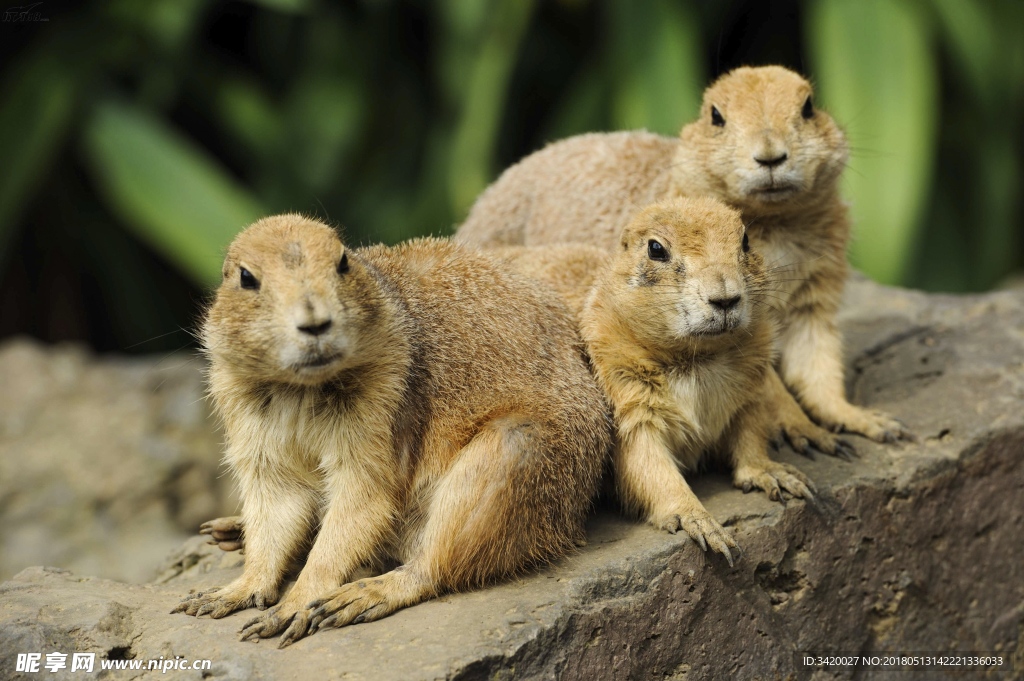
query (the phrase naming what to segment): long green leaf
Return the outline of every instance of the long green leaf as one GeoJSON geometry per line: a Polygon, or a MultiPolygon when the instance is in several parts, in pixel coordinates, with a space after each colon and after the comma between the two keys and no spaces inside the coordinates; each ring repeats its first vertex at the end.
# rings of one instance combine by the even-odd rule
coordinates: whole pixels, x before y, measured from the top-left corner
{"type": "Polygon", "coordinates": [[[533,10],[533,0],[497,0],[492,7],[485,35],[475,59],[465,95],[460,121],[454,139],[449,166],[449,195],[454,214],[463,217],[477,195],[487,186],[492,174],[492,163],[496,137],[506,99],[509,82],[521,39],[533,10]]]}
{"type": "Polygon", "coordinates": [[[904,282],[911,259],[910,253],[932,177],[939,109],[937,68],[930,41],[930,28],[917,5],[907,0],[816,0],[808,5],[807,30],[815,74],[822,100],[848,132],[853,150],[850,166],[845,175],[845,189],[853,203],[854,235],[850,255],[854,264],[877,281],[893,284],[904,282]]]}
{"type": "Polygon", "coordinates": [[[121,103],[107,102],[98,107],[87,122],[84,136],[85,150],[104,198],[126,225],[200,284],[210,285],[218,282],[224,249],[236,233],[264,213],[257,201],[209,157],[179,134],[146,112],[121,103]]]}
{"type": "Polygon", "coordinates": [[[6,248],[13,238],[14,229],[23,209],[34,193],[67,132],[72,118],[76,88],[71,73],[55,60],[43,55],[29,60],[16,69],[4,85],[0,109],[0,220],[0,263],[4,260],[6,248]]]}
{"type": "Polygon", "coordinates": [[[628,0],[617,0],[611,4],[609,31],[613,38],[615,89],[612,106],[613,120],[616,127],[626,129],[643,128],[666,135],[674,135],[698,113],[704,82],[698,21],[690,4],[658,0],[637,4],[628,0]]]}

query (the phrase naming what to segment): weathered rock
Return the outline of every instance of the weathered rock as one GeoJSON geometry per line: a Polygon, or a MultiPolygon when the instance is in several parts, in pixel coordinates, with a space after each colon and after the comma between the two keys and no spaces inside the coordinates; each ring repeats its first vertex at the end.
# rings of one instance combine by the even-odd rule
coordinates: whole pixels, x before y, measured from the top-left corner
{"type": "MultiPolygon", "coordinates": [[[[973,651],[1001,654],[1007,663],[996,671],[930,670],[915,678],[1024,678],[1024,296],[1018,291],[971,297],[934,296],[882,288],[859,280],[851,285],[842,321],[849,348],[849,390],[855,401],[885,409],[906,421],[922,438],[920,445],[882,446],[855,439],[862,458],[850,464],[822,456],[811,462],[784,449],[778,457],[805,470],[822,490],[817,503],[771,503],[761,493],[741,494],[721,474],[705,474],[694,481],[696,491],[719,521],[734,528],[744,555],[732,570],[720,557],[704,555],[691,541],[621,519],[611,510],[594,516],[588,544],[578,554],[524,578],[473,593],[451,595],[407,609],[380,621],[321,633],[278,651],[274,639],[256,644],[238,642],[235,632],[252,614],[240,613],[219,621],[167,614],[188,590],[226,583],[241,571],[241,556],[221,553],[193,537],[165,562],[157,584],[127,585],[44,568],[28,569],[0,587],[0,677],[13,668],[15,652],[85,651],[142,661],[175,655],[213,660],[207,678],[469,679],[688,679],[741,678],[760,679],[893,678],[892,673],[871,668],[813,671],[799,664],[804,653],[973,651]]],[[[177,672],[179,678],[201,678],[200,671],[177,672]]],[[[140,671],[126,676],[156,677],[140,671]]]]}
{"type": "Polygon", "coordinates": [[[0,578],[7,578],[30,565],[43,563],[127,581],[149,581],[162,557],[195,531],[197,524],[214,515],[229,514],[237,508],[229,476],[219,470],[220,442],[204,398],[201,362],[192,356],[172,355],[162,358],[96,358],[77,346],[47,348],[30,340],[13,340],[0,345],[0,563],[0,578]]]}

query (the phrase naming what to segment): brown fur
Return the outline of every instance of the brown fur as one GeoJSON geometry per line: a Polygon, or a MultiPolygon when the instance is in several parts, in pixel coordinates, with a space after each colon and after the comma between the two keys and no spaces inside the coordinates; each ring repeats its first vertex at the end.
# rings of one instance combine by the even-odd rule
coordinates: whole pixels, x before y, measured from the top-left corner
{"type": "Polygon", "coordinates": [[[619,443],[613,456],[617,491],[626,508],[671,533],[684,528],[696,542],[725,554],[731,565],[734,542],[698,501],[678,469],[694,470],[703,456],[713,451],[725,455],[734,467],[734,485],[747,489],[758,487],[780,500],[782,491],[810,498],[812,485],[797,469],[770,460],[766,453],[769,427],[777,417],[770,400],[773,327],[765,301],[767,286],[762,258],[753,250],[742,249],[744,230],[739,213],[710,198],[692,199],[676,198],[649,206],[623,231],[615,257],[593,247],[574,244],[499,249],[496,253],[514,269],[547,282],[573,303],[597,379],[613,407],[619,443]],[[648,250],[652,239],[668,250],[668,261],[652,260],[648,250]],[[735,300],[729,311],[719,310],[711,300],[735,300]],[[587,293],[581,296],[579,282],[585,285],[587,293]]]}
{"type": "MultiPolygon", "coordinates": [[[[685,126],[677,140],[641,132],[583,135],[556,142],[508,169],[476,202],[455,240],[480,247],[584,242],[611,251],[617,248],[619,234],[637,212],[652,202],[671,196],[713,196],[741,210],[753,244],[763,255],[773,284],[767,301],[778,310],[781,376],[813,417],[821,423],[883,441],[912,436],[902,424],[878,412],[852,406],[844,396],[841,340],[834,320],[847,274],[848,211],[838,194],[838,182],[849,152],[844,134],[826,113],[818,109],[806,120],[801,111],[812,91],[811,84],[794,72],[775,66],[735,69],[705,91],[700,119],[685,126]],[[712,106],[725,120],[723,127],[712,124],[712,106]],[[769,168],[756,161],[782,158],[786,159],[769,168]]],[[[809,439],[835,454],[835,440],[814,440],[796,405],[788,405],[783,429],[799,446],[809,439]]]]}
{"type": "MultiPolygon", "coordinates": [[[[332,229],[296,214],[263,219],[236,237],[225,260],[223,281],[202,328],[210,363],[210,391],[227,433],[227,460],[241,487],[246,555],[244,575],[224,588],[187,598],[176,610],[219,617],[253,605],[262,609],[277,601],[289,561],[308,551],[304,568],[280,605],[245,625],[242,638],[269,637],[287,628],[282,646],[322,627],[374,620],[443,591],[464,589],[495,580],[564,554],[583,538],[583,524],[610,442],[609,421],[600,391],[589,373],[571,315],[558,299],[524,277],[506,272],[490,259],[442,240],[424,239],[391,248],[346,249],[332,229]],[[401,566],[376,578],[347,584],[359,565],[396,560],[401,566]],[[240,268],[246,268],[260,282],[258,291],[241,287],[240,268]]],[[[238,531],[229,524],[210,525],[210,533],[238,531]]]]}

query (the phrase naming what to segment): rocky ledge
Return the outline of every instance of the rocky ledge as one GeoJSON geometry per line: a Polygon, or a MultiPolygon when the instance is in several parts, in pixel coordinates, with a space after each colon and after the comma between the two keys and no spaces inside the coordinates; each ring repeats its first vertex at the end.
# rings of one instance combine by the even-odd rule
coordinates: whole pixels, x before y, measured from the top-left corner
{"type": "MultiPolygon", "coordinates": [[[[401,611],[381,621],[323,632],[278,651],[275,640],[240,643],[235,632],[252,615],[242,612],[218,621],[167,614],[188,590],[224,584],[240,572],[242,557],[213,550],[195,536],[168,558],[154,583],[132,585],[41,567],[28,568],[0,587],[0,678],[15,677],[16,653],[94,651],[98,660],[209,659],[210,670],[170,672],[176,678],[357,679],[745,679],[892,678],[891,673],[867,666],[815,671],[802,665],[803,654],[967,651],[1003,655],[1005,666],[988,672],[933,669],[920,678],[1024,678],[1024,296],[1020,292],[964,297],[926,295],[854,281],[841,319],[848,345],[848,390],[854,401],[888,410],[906,421],[922,440],[913,446],[880,446],[855,437],[861,459],[848,463],[821,456],[812,462],[784,449],[777,456],[807,471],[821,491],[817,504],[791,501],[784,505],[732,489],[724,475],[710,473],[694,479],[694,487],[711,512],[734,532],[745,553],[732,569],[720,557],[703,554],[690,540],[626,521],[610,510],[594,515],[587,545],[576,555],[519,580],[472,593],[451,595],[401,611]]],[[[125,671],[116,678],[156,678],[161,672],[125,671]]],[[[81,672],[44,672],[49,678],[85,678],[81,672]]]]}

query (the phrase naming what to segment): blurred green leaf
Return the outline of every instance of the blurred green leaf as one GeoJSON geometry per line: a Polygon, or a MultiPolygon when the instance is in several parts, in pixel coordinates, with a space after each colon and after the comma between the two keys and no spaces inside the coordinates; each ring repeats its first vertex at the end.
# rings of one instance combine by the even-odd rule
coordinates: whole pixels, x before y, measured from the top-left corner
{"type": "Polygon", "coordinates": [[[947,42],[951,48],[951,56],[967,82],[974,89],[974,94],[985,106],[992,107],[997,99],[1000,74],[998,59],[999,40],[993,19],[989,14],[987,5],[976,0],[932,0],[947,42]]]}
{"type": "Polygon", "coordinates": [[[259,204],[213,160],[187,140],[146,112],[121,103],[106,102],[98,106],[86,124],[84,136],[85,150],[101,192],[114,212],[141,238],[199,283],[211,286],[219,281],[224,249],[236,233],[263,214],[259,204]]]}
{"type": "Polygon", "coordinates": [[[519,44],[533,10],[534,0],[496,0],[491,9],[491,15],[486,23],[487,32],[474,61],[458,126],[453,143],[448,172],[449,197],[455,214],[463,217],[476,197],[488,184],[493,174],[492,163],[496,137],[507,96],[508,84],[518,51],[519,44]]]}
{"type": "Polygon", "coordinates": [[[851,163],[844,176],[844,189],[853,203],[854,235],[850,251],[851,261],[868,275],[882,283],[897,284],[905,280],[932,175],[939,111],[937,66],[930,44],[929,27],[917,5],[909,1],[869,0],[815,0],[808,5],[807,35],[821,98],[840,124],[846,127],[852,146],[851,163]]]}
{"type": "Polygon", "coordinates": [[[33,197],[36,189],[66,134],[70,124],[75,101],[76,87],[72,75],[68,70],[51,58],[43,55],[31,58],[10,74],[3,86],[0,110],[0,186],[0,262],[3,262],[7,245],[13,237],[15,227],[25,206],[33,197]]]}
{"type": "Polygon", "coordinates": [[[699,23],[691,5],[664,0],[636,3],[629,0],[615,0],[609,6],[609,31],[613,37],[615,89],[612,114],[615,127],[622,129],[646,128],[650,131],[673,136],[698,113],[705,80],[702,67],[702,47],[698,29],[699,23]]]}
{"type": "Polygon", "coordinates": [[[360,127],[365,103],[357,85],[344,79],[325,74],[304,79],[297,84],[288,103],[287,113],[290,119],[291,142],[288,146],[291,152],[293,166],[308,188],[318,191],[326,189],[334,178],[344,153],[352,144],[360,127]]]}
{"type": "Polygon", "coordinates": [[[224,81],[217,92],[216,111],[225,129],[264,162],[269,161],[284,145],[284,123],[282,115],[260,86],[247,81],[233,79],[224,81]]]}

